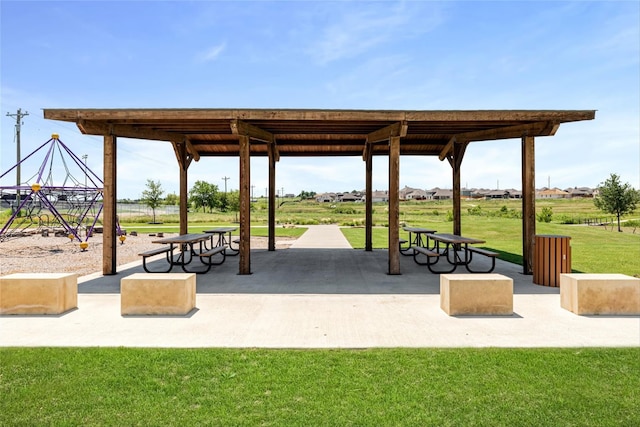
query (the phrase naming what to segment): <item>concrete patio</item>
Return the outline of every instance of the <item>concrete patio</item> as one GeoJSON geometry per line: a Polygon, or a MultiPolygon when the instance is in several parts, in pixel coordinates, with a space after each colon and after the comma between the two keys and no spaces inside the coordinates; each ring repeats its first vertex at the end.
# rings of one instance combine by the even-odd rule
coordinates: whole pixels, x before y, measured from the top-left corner
{"type": "Polygon", "coordinates": [[[229,257],[223,265],[214,267],[209,273],[197,276],[196,308],[186,316],[120,316],[120,279],[130,274],[143,272],[139,262],[121,267],[118,274],[111,276],[92,275],[79,278],[78,308],[59,316],[32,316],[10,315],[0,316],[0,346],[90,346],[322,348],[413,347],[563,347],[640,346],[640,316],[579,316],[561,308],[559,289],[532,284],[532,276],[522,274],[522,266],[499,261],[494,272],[511,277],[514,283],[514,314],[510,316],[448,316],[440,307],[439,276],[416,264],[411,257],[401,256],[401,275],[387,275],[387,254],[385,250],[367,251],[351,249],[338,239],[329,248],[318,248],[301,240],[293,248],[274,251],[254,250],[251,254],[252,275],[238,275],[237,258],[229,257]]]}

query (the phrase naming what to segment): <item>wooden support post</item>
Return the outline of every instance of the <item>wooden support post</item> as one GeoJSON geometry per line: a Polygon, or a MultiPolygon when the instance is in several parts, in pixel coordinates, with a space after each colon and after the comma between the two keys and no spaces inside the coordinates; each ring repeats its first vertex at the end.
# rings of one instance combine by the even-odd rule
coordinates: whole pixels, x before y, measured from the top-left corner
{"type": "Polygon", "coordinates": [[[180,209],[179,218],[179,234],[188,234],[188,167],[189,163],[187,159],[187,155],[186,144],[183,144],[181,152],[182,161],[179,164],[179,205],[180,209]]]}
{"type": "Polygon", "coordinates": [[[388,243],[389,265],[388,274],[401,274],[400,269],[399,232],[399,175],[400,141],[400,137],[391,137],[389,140],[389,210],[388,214],[389,230],[388,243]]]}
{"type": "Polygon", "coordinates": [[[365,159],[366,178],[365,201],[365,251],[372,251],[372,237],[373,215],[372,190],[372,171],[373,167],[372,163],[373,155],[372,156],[373,149],[366,150],[365,159]]]}
{"type": "Polygon", "coordinates": [[[461,235],[461,166],[461,161],[459,161],[458,156],[454,155],[454,162],[452,170],[453,174],[452,180],[453,192],[453,234],[461,235]]]}
{"type": "Polygon", "coordinates": [[[240,233],[239,256],[239,275],[251,274],[250,255],[250,143],[249,136],[239,135],[239,163],[240,185],[239,193],[240,203],[240,233]]]}
{"type": "Polygon", "coordinates": [[[117,259],[116,258],[117,238],[116,233],[117,225],[117,193],[116,189],[117,177],[117,143],[116,136],[112,135],[105,135],[103,147],[104,179],[103,202],[103,275],[112,275],[116,274],[117,259]]]}
{"type": "Polygon", "coordinates": [[[523,274],[533,274],[533,267],[534,248],[536,229],[535,206],[535,141],[534,137],[524,136],[522,139],[522,210],[523,214],[522,221],[522,226],[523,274]]]}
{"type": "Polygon", "coordinates": [[[194,147],[190,143],[188,139],[183,138],[181,139],[172,140],[172,143],[178,164],[179,168],[179,233],[182,235],[188,233],[188,167],[193,159],[199,159],[199,155],[194,147]]]}
{"type": "Polygon", "coordinates": [[[275,147],[270,143],[268,150],[268,161],[269,165],[268,178],[268,251],[275,251],[275,226],[276,220],[275,216],[276,206],[275,196],[276,190],[276,167],[275,169],[276,162],[275,147]]]}
{"type": "Polygon", "coordinates": [[[468,142],[459,142],[455,141],[453,144],[453,157],[448,159],[452,167],[453,204],[453,234],[460,235],[462,231],[461,228],[461,165],[468,142]]]}

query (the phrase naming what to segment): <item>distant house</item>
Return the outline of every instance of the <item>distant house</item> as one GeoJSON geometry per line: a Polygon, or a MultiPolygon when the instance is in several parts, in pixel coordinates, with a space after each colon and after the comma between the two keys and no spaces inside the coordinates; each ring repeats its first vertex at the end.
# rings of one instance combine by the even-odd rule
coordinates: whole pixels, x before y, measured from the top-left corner
{"type": "Polygon", "coordinates": [[[484,194],[485,199],[508,199],[510,196],[509,192],[505,190],[492,190],[487,192],[484,194]]]}
{"type": "Polygon", "coordinates": [[[536,199],[560,199],[569,197],[569,193],[565,191],[561,190],[557,188],[550,189],[545,187],[545,188],[536,191],[536,199]]]}
{"type": "Polygon", "coordinates": [[[461,191],[461,196],[465,198],[471,198],[473,193],[473,190],[466,188],[462,188],[461,191]]]}
{"type": "Polygon", "coordinates": [[[355,194],[351,193],[346,193],[339,195],[338,200],[338,201],[343,202],[358,202],[362,200],[363,199],[359,196],[355,194]]]}
{"type": "Polygon", "coordinates": [[[509,198],[516,199],[522,199],[522,191],[514,189],[508,189],[505,191],[509,192],[509,198]]]}
{"type": "Polygon", "coordinates": [[[447,200],[452,199],[453,195],[453,191],[449,189],[442,189],[436,187],[426,193],[430,193],[430,195],[431,199],[436,200],[447,200]]]}
{"type": "Polygon", "coordinates": [[[477,199],[484,198],[486,193],[490,191],[491,190],[485,189],[481,189],[483,188],[477,189],[479,188],[473,188],[470,193],[470,197],[473,198],[477,199]]]}
{"type": "Polygon", "coordinates": [[[400,189],[399,194],[399,198],[402,200],[423,200],[427,199],[427,193],[425,190],[413,188],[406,186],[404,188],[400,189]]]}
{"type": "MultiPolygon", "coordinates": [[[[372,191],[372,202],[388,202],[389,198],[388,191],[381,191],[375,190],[377,191],[372,191]]],[[[362,200],[364,201],[366,198],[366,196],[363,196],[362,200]]]]}
{"type": "Polygon", "coordinates": [[[514,189],[506,189],[502,190],[494,189],[488,189],[483,188],[479,189],[472,189],[470,198],[481,199],[522,199],[522,192],[518,190],[514,189]]]}
{"type": "Polygon", "coordinates": [[[331,203],[336,201],[337,197],[335,193],[324,193],[316,196],[316,202],[323,203],[331,203]]]}
{"type": "Polygon", "coordinates": [[[586,187],[573,187],[575,188],[570,188],[565,190],[569,195],[570,198],[589,198],[594,196],[594,190],[590,188],[586,187]]]}

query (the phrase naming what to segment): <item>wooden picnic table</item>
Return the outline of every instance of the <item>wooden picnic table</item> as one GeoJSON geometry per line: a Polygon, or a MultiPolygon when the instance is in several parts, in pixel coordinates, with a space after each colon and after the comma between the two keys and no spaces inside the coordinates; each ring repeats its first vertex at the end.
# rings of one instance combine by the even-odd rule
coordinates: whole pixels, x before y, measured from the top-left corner
{"type": "Polygon", "coordinates": [[[404,241],[400,242],[400,251],[403,255],[410,256],[414,255],[413,247],[427,247],[428,243],[428,235],[432,234],[436,232],[436,230],[416,227],[403,227],[403,230],[409,232],[409,237],[408,242],[404,241]],[[401,243],[408,243],[408,247],[403,248],[401,243]]]}

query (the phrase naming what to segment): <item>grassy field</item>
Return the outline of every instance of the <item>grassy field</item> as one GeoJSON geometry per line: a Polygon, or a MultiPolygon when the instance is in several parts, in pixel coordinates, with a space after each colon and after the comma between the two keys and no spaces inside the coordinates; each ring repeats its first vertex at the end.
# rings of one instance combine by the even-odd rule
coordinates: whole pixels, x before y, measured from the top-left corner
{"type": "Polygon", "coordinates": [[[640,399],[640,349],[401,349],[333,350],[179,349],[72,348],[7,349],[0,349],[0,426],[75,425],[153,426],[164,425],[269,426],[344,426],[348,425],[379,426],[640,426],[638,406],[640,399]]]}
{"type": "MultiPolygon", "coordinates": [[[[426,349],[310,350],[79,348],[0,348],[0,426],[82,425],[143,425],[288,426],[293,425],[436,426],[640,426],[640,348],[518,349],[426,349]]],[[[615,272],[640,275],[640,232],[634,222],[627,222],[623,233],[607,228],[572,224],[586,218],[603,218],[590,201],[538,201],[538,210],[549,206],[555,214],[551,223],[537,223],[537,234],[571,235],[573,270],[587,272],[615,272]]],[[[501,252],[501,258],[521,263],[521,225],[518,201],[463,202],[462,233],[487,240],[485,247],[501,252]]],[[[299,236],[304,230],[283,225],[336,223],[347,227],[342,230],[354,247],[364,247],[364,206],[360,204],[332,205],[290,201],[278,207],[276,236],[299,236]]],[[[410,202],[401,204],[401,221],[408,225],[430,227],[442,232],[452,232],[451,202],[410,202]]],[[[235,224],[234,214],[192,212],[189,216],[189,231],[200,231],[213,226],[235,224]]],[[[150,217],[127,218],[122,227],[141,232],[178,231],[177,217],[159,217],[163,224],[148,224],[150,217]]],[[[387,205],[374,205],[374,247],[387,248],[387,205]]],[[[266,203],[255,203],[252,215],[252,235],[267,236],[266,203]]]]}
{"type": "MultiPolygon", "coordinates": [[[[623,224],[623,232],[619,233],[614,225],[598,226],[583,225],[584,221],[599,222],[614,220],[611,216],[605,216],[597,210],[590,199],[572,200],[537,200],[537,212],[548,207],[554,214],[550,223],[536,222],[536,233],[571,236],[572,258],[572,268],[575,272],[598,273],[619,273],[640,276],[640,220],[632,215],[623,224]]],[[[501,259],[522,265],[522,243],[521,200],[473,200],[462,202],[462,228],[463,234],[487,240],[483,247],[499,252],[501,259]]],[[[335,204],[290,200],[278,205],[276,216],[276,236],[298,236],[304,232],[304,228],[284,228],[283,225],[338,224],[346,227],[343,232],[354,248],[364,248],[364,205],[360,203],[335,204]]],[[[439,232],[452,233],[451,201],[401,202],[400,219],[402,224],[435,229],[439,232]]],[[[189,218],[189,231],[201,231],[214,225],[232,225],[235,213],[205,213],[191,212],[189,218]]],[[[387,248],[387,227],[387,204],[374,204],[373,248],[387,248]]],[[[146,223],[150,218],[136,217],[136,221],[121,224],[128,230],[178,231],[178,217],[161,217],[164,224],[152,226],[146,223]]],[[[267,236],[267,207],[265,198],[252,205],[252,235],[267,236]]],[[[400,236],[407,237],[403,231],[400,236]]]]}
{"type": "MultiPolygon", "coordinates": [[[[623,223],[623,232],[619,233],[612,223],[616,219],[596,209],[592,199],[536,200],[537,214],[546,208],[552,211],[551,223],[537,222],[536,233],[571,236],[572,258],[572,269],[577,272],[598,273],[622,273],[640,277],[640,216],[628,216],[623,223]],[[587,226],[584,222],[608,224],[603,226],[587,226]]],[[[463,234],[485,240],[484,247],[499,252],[501,259],[522,265],[522,239],[521,200],[463,200],[461,206],[463,234]]],[[[292,199],[278,202],[276,212],[276,236],[299,237],[305,229],[289,227],[316,224],[337,224],[348,228],[343,228],[343,232],[354,248],[364,248],[365,205],[361,203],[320,203],[292,199]]],[[[400,203],[400,220],[402,224],[432,228],[444,233],[452,232],[452,201],[406,201],[400,203]]],[[[121,216],[121,226],[129,231],[150,232],[179,232],[179,215],[161,215],[156,219],[163,224],[149,224],[151,217],[140,214],[121,216]]],[[[189,231],[198,232],[214,226],[237,224],[238,214],[234,212],[222,212],[207,213],[191,211],[189,215],[189,231]]],[[[375,203],[373,217],[374,226],[373,242],[374,248],[387,248],[388,205],[383,203],[375,203]]],[[[267,236],[268,207],[266,199],[262,198],[252,204],[251,223],[253,236],[267,236]]],[[[0,219],[9,217],[6,211],[0,214],[0,219]]]]}
{"type": "MultiPolygon", "coordinates": [[[[597,273],[619,273],[640,276],[640,235],[628,232],[622,233],[601,227],[590,227],[579,225],[569,225],[537,223],[537,234],[565,235],[571,237],[572,270],[576,272],[597,273]]],[[[476,217],[465,217],[462,223],[463,234],[487,241],[481,246],[500,253],[500,259],[522,265],[521,220],[515,219],[476,217]]],[[[347,228],[342,231],[354,248],[364,248],[365,236],[365,228],[347,228]]],[[[374,248],[386,248],[388,240],[388,228],[374,228],[372,235],[374,248]]],[[[448,233],[452,232],[452,223],[430,221],[410,224],[414,226],[435,229],[439,232],[448,233]]],[[[408,238],[408,233],[401,231],[401,237],[408,238]]]]}

